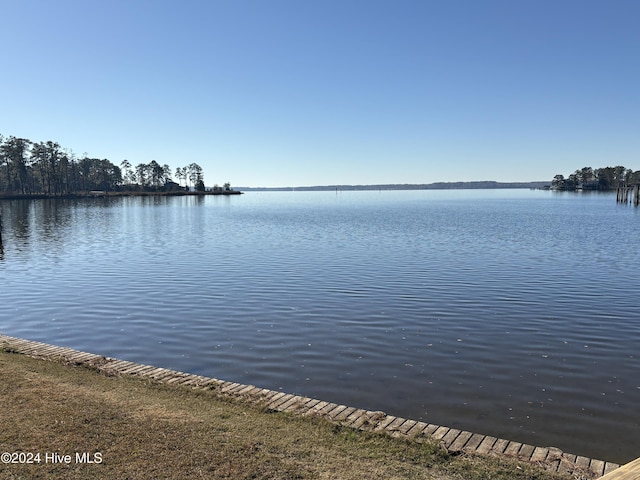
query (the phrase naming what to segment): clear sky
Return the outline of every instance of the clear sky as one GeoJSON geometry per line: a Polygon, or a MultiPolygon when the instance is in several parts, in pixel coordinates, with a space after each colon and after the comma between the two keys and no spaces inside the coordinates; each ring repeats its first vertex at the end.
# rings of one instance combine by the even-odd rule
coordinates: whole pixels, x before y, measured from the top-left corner
{"type": "Polygon", "coordinates": [[[78,155],[106,158],[117,164],[126,158],[134,165],[154,160],[175,167],[197,162],[203,167],[207,186],[228,181],[237,186],[285,186],[487,180],[512,181],[550,180],[556,173],[568,174],[584,166],[601,167],[620,164],[640,170],[640,1],[636,0],[154,0],[21,0],[3,2],[1,12],[0,133],[38,141],[55,140],[78,155]]]}

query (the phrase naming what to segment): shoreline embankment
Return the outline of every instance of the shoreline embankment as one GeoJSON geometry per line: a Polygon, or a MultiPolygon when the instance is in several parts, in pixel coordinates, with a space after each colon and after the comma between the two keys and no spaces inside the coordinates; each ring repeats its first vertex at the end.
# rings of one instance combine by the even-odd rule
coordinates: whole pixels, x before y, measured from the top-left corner
{"type": "Polygon", "coordinates": [[[619,464],[567,453],[555,447],[540,447],[457,429],[389,415],[381,411],[370,411],[311,398],[203,376],[126,361],[48,344],[7,336],[0,334],[0,349],[7,352],[18,353],[38,358],[62,360],[66,363],[86,366],[110,375],[133,376],[168,384],[180,385],[201,390],[213,390],[221,396],[241,398],[250,403],[263,406],[269,411],[286,412],[295,416],[321,417],[332,423],[343,427],[372,432],[383,432],[395,437],[416,441],[426,438],[437,441],[451,454],[461,453],[509,458],[536,464],[552,472],[581,476],[576,478],[595,479],[618,469],[619,464]]]}

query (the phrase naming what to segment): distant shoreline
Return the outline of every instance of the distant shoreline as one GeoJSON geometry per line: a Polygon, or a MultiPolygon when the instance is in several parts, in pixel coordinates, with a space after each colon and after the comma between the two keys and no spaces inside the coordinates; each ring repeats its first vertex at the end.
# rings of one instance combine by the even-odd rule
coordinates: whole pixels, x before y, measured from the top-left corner
{"type": "Polygon", "coordinates": [[[215,195],[239,195],[244,193],[238,190],[233,190],[229,191],[199,191],[195,192],[181,191],[151,191],[147,192],[131,191],[97,191],[57,195],[43,194],[14,194],[0,193],[0,200],[19,200],[24,199],[28,200],[37,199],[68,199],[91,198],[114,197],[154,196],[192,196],[215,195]]]}
{"type": "Polygon", "coordinates": [[[457,189],[511,189],[524,188],[535,189],[550,188],[550,182],[546,181],[523,182],[470,181],[472,182],[439,182],[427,184],[385,184],[363,185],[337,185],[315,186],[281,187],[236,187],[238,190],[247,191],[331,191],[339,190],[348,191],[371,190],[434,190],[457,189]]]}

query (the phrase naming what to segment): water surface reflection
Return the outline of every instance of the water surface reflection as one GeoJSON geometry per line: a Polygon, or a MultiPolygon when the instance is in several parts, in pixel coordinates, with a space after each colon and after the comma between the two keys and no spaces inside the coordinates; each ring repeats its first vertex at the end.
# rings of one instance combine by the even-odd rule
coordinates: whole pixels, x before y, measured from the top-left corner
{"type": "Polygon", "coordinates": [[[248,193],[240,197],[138,197],[0,202],[4,224],[4,256],[0,262],[1,332],[132,360],[302,394],[534,444],[557,446],[573,453],[620,462],[637,457],[634,445],[640,431],[637,339],[640,334],[640,312],[636,301],[640,280],[635,267],[640,260],[636,242],[640,228],[636,210],[617,205],[612,196],[578,196],[536,191],[478,191],[420,192],[313,192],[248,193]]]}

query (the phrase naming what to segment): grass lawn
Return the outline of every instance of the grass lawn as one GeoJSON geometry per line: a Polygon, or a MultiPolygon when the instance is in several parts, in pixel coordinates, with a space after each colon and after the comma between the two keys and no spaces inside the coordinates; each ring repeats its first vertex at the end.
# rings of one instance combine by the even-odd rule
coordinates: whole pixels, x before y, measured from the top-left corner
{"type": "Polygon", "coordinates": [[[220,397],[213,392],[161,384],[137,378],[109,377],[86,367],[71,366],[0,350],[0,452],[20,452],[13,456],[17,461],[31,459],[35,463],[0,463],[0,478],[7,479],[288,479],[499,479],[553,480],[574,478],[548,473],[532,465],[503,459],[449,454],[434,443],[418,443],[337,426],[319,418],[301,418],[285,413],[274,413],[239,400],[220,397]]]}

